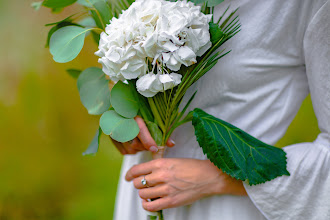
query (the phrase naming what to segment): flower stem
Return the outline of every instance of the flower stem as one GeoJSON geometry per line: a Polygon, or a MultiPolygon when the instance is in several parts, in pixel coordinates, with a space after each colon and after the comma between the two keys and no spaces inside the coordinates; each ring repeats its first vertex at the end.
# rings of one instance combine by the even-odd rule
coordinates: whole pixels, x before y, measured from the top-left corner
{"type": "Polygon", "coordinates": [[[160,128],[162,129],[164,135],[165,131],[166,133],[165,127],[160,115],[159,114],[158,110],[152,98],[148,98],[149,105],[152,112],[160,128]]]}
{"type": "Polygon", "coordinates": [[[158,210],[158,214],[159,220],[164,220],[163,211],[164,210],[160,210],[159,212],[158,210]]]}

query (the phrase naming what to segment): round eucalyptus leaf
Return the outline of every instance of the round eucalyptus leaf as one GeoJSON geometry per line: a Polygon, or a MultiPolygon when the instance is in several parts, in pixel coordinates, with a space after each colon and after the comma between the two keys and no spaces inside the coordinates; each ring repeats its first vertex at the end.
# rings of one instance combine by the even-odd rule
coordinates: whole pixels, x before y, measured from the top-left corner
{"type": "Polygon", "coordinates": [[[92,67],[83,71],[79,76],[77,83],[81,101],[87,110],[89,114],[94,115],[99,115],[107,111],[110,107],[110,93],[108,85],[109,81],[106,79],[104,74],[100,68],[92,67]]]}
{"type": "Polygon", "coordinates": [[[100,68],[96,67],[92,67],[85,69],[79,76],[79,77],[77,81],[77,86],[79,91],[83,85],[91,81],[96,80],[99,78],[103,78],[101,77],[105,75],[104,74],[100,68]]]}
{"type": "Polygon", "coordinates": [[[78,24],[85,27],[95,27],[96,25],[95,21],[92,17],[88,16],[90,17],[87,17],[79,21],[78,24]]]}
{"type": "Polygon", "coordinates": [[[102,130],[106,135],[110,135],[110,137],[119,142],[125,142],[129,141],[133,139],[137,136],[139,132],[139,128],[138,125],[134,119],[128,119],[123,117],[117,113],[113,110],[111,110],[106,112],[101,116],[100,121],[100,126],[102,130]]]}
{"type": "Polygon", "coordinates": [[[130,86],[120,81],[114,85],[114,86],[111,91],[111,101],[112,105],[116,112],[123,116],[127,118],[132,118],[136,116],[138,112],[139,108],[139,104],[134,93],[134,92],[130,86]]]}
{"type": "Polygon", "coordinates": [[[100,138],[102,133],[100,128],[98,128],[96,133],[92,141],[85,152],[83,152],[83,156],[87,155],[91,155],[96,154],[99,148],[100,142],[100,138]]]}
{"type": "Polygon", "coordinates": [[[63,8],[72,4],[76,2],[78,0],[44,0],[42,4],[43,6],[51,8],[63,8]]]}
{"type": "Polygon", "coordinates": [[[84,6],[89,7],[93,7],[93,3],[94,4],[99,1],[105,1],[103,0],[77,0],[77,3],[84,6]]]}
{"type": "Polygon", "coordinates": [[[52,34],[50,41],[50,52],[53,56],[54,61],[58,62],[59,63],[65,63],[70,61],[77,57],[83,47],[86,33],[91,29],[87,29],[76,26],[67,26],[57,30],[56,32],[52,34]]]}

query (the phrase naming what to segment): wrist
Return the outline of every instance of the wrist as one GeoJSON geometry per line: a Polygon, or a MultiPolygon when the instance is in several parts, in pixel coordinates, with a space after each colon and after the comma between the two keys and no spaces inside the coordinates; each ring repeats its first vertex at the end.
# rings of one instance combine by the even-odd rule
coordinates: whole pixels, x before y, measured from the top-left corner
{"type": "Polygon", "coordinates": [[[209,165],[212,166],[217,169],[217,172],[216,177],[212,184],[210,186],[209,190],[211,195],[227,195],[246,196],[247,194],[242,181],[234,178],[225,173],[220,169],[216,167],[213,163],[208,160],[205,161],[208,161],[209,165]]]}

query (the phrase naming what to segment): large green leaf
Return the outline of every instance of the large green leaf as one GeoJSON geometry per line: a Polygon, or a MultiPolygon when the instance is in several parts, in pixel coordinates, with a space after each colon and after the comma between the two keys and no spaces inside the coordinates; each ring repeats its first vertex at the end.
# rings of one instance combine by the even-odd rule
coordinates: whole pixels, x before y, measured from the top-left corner
{"type": "Polygon", "coordinates": [[[83,156],[97,153],[97,152],[99,148],[100,139],[102,132],[101,133],[101,128],[98,128],[96,133],[92,141],[89,146],[85,152],[83,152],[83,156]]]}
{"type": "Polygon", "coordinates": [[[120,81],[118,81],[114,86],[111,91],[111,100],[112,106],[115,110],[118,113],[123,116],[127,118],[132,118],[136,116],[138,112],[139,108],[139,103],[130,86],[120,81]]]}
{"type": "Polygon", "coordinates": [[[110,137],[119,142],[125,142],[129,141],[133,139],[137,136],[139,132],[139,128],[138,125],[134,119],[128,119],[123,117],[117,113],[113,110],[111,110],[106,112],[101,116],[100,121],[100,126],[102,130],[106,135],[110,135],[110,137]]]}
{"type": "Polygon", "coordinates": [[[109,82],[105,77],[105,75],[100,68],[92,67],[83,71],[79,76],[77,83],[81,101],[82,103],[88,111],[89,114],[94,115],[98,115],[103,113],[110,108],[110,91],[108,86],[109,82]]]}
{"type": "Polygon", "coordinates": [[[245,181],[246,179],[250,185],[260,184],[282,175],[289,175],[289,173],[286,169],[286,154],[283,150],[266,144],[248,134],[236,127],[224,121],[214,117],[199,109],[195,109],[193,112],[193,118],[192,122],[195,129],[195,133],[197,140],[203,151],[214,164],[232,177],[245,181]]]}
{"type": "Polygon", "coordinates": [[[84,43],[85,36],[86,34],[90,29],[86,29],[81,27],[73,26],[67,26],[57,30],[51,37],[50,42],[50,51],[53,56],[53,58],[56,62],[61,63],[65,63],[70,61],[77,57],[83,47],[84,43]]]}
{"type": "Polygon", "coordinates": [[[44,0],[42,5],[46,7],[53,8],[63,8],[72,4],[76,2],[78,0],[44,0]]]}

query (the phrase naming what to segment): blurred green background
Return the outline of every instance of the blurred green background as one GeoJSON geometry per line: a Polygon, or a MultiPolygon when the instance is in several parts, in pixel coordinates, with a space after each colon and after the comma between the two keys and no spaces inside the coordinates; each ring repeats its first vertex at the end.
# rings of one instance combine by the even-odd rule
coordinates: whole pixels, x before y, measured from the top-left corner
{"type": "MultiPolygon", "coordinates": [[[[97,49],[90,36],[87,39],[85,48],[76,60],[68,64],[57,64],[52,61],[52,57],[44,46],[49,27],[45,27],[44,24],[58,21],[77,11],[75,6],[70,7],[59,14],[51,14],[49,9],[43,8],[37,12],[30,8],[31,0],[0,0],[0,124],[0,220],[21,220],[44,219],[69,220],[112,219],[115,195],[122,157],[113,147],[107,137],[103,136],[99,153],[95,156],[83,157],[81,153],[85,150],[92,138],[98,126],[98,117],[90,116],[81,104],[76,86],[76,81],[65,73],[65,69],[70,68],[84,69],[90,66],[98,66],[97,59],[93,54],[97,49]]],[[[316,121],[311,105],[310,98],[307,98],[284,138],[276,145],[280,147],[294,143],[314,140],[318,132],[316,121]]]]}

